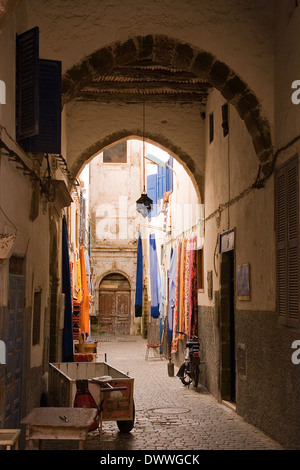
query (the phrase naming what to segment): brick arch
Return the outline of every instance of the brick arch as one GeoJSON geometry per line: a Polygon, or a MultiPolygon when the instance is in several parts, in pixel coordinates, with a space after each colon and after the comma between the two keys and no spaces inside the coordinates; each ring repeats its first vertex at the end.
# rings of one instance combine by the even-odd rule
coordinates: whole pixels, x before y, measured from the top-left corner
{"type": "Polygon", "coordinates": [[[203,199],[204,182],[204,178],[202,174],[196,172],[195,168],[195,164],[191,156],[184,151],[178,146],[162,135],[154,134],[147,132],[143,133],[141,129],[129,130],[122,130],[111,134],[96,142],[85,150],[76,160],[71,169],[71,173],[75,178],[80,172],[84,165],[94,158],[98,154],[106,148],[122,140],[134,139],[141,140],[144,138],[146,142],[150,143],[159,147],[166,151],[178,161],[185,169],[191,179],[200,200],[203,199]]]}
{"type": "Polygon", "coordinates": [[[176,67],[192,72],[195,76],[207,81],[221,93],[228,102],[235,106],[249,133],[262,170],[265,175],[269,173],[272,166],[273,152],[270,125],[267,119],[264,115],[262,107],[258,98],[243,79],[228,66],[211,53],[200,49],[188,43],[182,42],[164,35],[145,35],[132,37],[123,42],[119,41],[104,47],[87,56],[78,64],[66,71],[63,78],[63,103],[67,102],[78,96],[82,87],[94,76],[100,73],[110,72],[113,67],[138,62],[176,67]]]}

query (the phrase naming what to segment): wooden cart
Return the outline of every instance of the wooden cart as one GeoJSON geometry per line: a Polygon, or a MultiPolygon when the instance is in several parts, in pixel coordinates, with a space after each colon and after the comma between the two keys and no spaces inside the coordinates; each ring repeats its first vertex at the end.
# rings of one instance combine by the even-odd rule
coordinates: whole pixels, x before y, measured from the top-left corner
{"type": "Polygon", "coordinates": [[[73,362],[71,363],[51,363],[49,369],[49,390],[48,394],[55,406],[64,407],[73,407],[77,389],[76,384],[76,380],[88,380],[88,387],[99,409],[100,415],[100,429],[101,431],[102,421],[116,421],[120,432],[130,432],[134,425],[135,415],[133,393],[134,379],[116,369],[105,362],[73,362]]]}

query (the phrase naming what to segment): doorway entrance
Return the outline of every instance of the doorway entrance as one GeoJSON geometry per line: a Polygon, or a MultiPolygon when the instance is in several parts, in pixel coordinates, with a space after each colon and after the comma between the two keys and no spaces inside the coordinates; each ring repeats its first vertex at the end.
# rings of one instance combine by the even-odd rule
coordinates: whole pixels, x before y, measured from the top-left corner
{"type": "Polygon", "coordinates": [[[126,277],[118,273],[113,273],[104,277],[99,286],[99,334],[125,335],[130,334],[131,291],[129,282],[126,277]]]}
{"type": "Polygon", "coordinates": [[[234,294],[235,290],[234,289],[234,250],[222,253],[221,270],[220,312],[220,340],[221,344],[220,351],[220,390],[222,399],[228,401],[235,403],[236,401],[236,370],[235,347],[235,316],[234,307],[235,303],[234,294]]]}
{"type": "Polygon", "coordinates": [[[11,256],[9,264],[9,293],[8,316],[7,336],[6,340],[7,354],[7,364],[5,380],[6,388],[5,411],[5,428],[18,428],[20,423],[21,407],[22,385],[23,357],[24,333],[25,286],[25,260],[23,257],[11,256]]]}

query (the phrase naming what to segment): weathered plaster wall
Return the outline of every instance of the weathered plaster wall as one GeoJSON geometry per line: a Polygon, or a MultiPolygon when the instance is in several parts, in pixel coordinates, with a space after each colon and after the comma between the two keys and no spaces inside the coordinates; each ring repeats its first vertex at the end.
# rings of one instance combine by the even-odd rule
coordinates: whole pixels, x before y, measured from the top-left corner
{"type": "MultiPolygon", "coordinates": [[[[29,176],[24,175],[22,169],[17,169],[18,164],[8,160],[7,156],[1,153],[0,164],[0,202],[2,211],[0,213],[0,233],[17,233],[17,238],[10,254],[24,256],[26,260],[25,285],[25,297],[23,331],[23,378],[21,415],[23,416],[33,405],[38,406],[41,392],[42,382],[41,378],[44,371],[44,346],[48,344],[48,329],[49,321],[48,317],[49,297],[49,218],[47,205],[41,198],[38,204],[39,208],[39,214],[34,220],[30,220],[30,216],[32,205],[33,186],[29,176]],[[33,309],[34,291],[42,290],[40,325],[40,342],[32,347],[33,309]]],[[[0,37],[0,79],[5,81],[6,87],[6,104],[0,104],[0,137],[8,147],[18,154],[29,167],[39,173],[39,165],[24,154],[15,141],[15,43],[16,33],[28,28],[25,4],[21,2],[20,7],[15,15],[7,15],[0,37]]],[[[6,324],[8,307],[9,279],[9,258],[1,262],[1,286],[0,307],[1,311],[0,324],[6,324]]],[[[3,402],[0,402],[0,414],[3,409],[3,402]]],[[[1,330],[1,334],[6,335],[7,331],[1,330]]]]}
{"type": "Polygon", "coordinates": [[[300,121],[300,104],[296,105],[292,103],[291,96],[295,89],[292,89],[292,83],[296,80],[300,80],[299,65],[299,40],[298,42],[300,23],[300,8],[295,6],[295,2],[284,2],[276,0],[275,5],[276,21],[275,40],[276,38],[275,48],[276,52],[275,61],[275,131],[276,129],[275,138],[276,149],[280,148],[299,135],[300,121]]]}
{"type": "Polygon", "coordinates": [[[150,9],[148,0],[140,0],[137,5],[135,0],[130,0],[125,3],[114,0],[105,0],[100,3],[96,0],[76,2],[76,12],[72,0],[63,1],[55,0],[26,0],[30,26],[40,25],[41,33],[41,57],[63,60],[63,71],[80,62],[82,58],[102,47],[116,41],[124,41],[135,35],[162,34],[195,45],[215,55],[243,77],[248,84],[260,97],[269,116],[273,115],[273,95],[272,91],[273,81],[273,1],[258,0],[255,4],[250,0],[232,0],[225,2],[221,0],[208,1],[202,0],[196,2],[189,0],[182,2],[181,0],[158,2],[153,2],[150,9]]]}
{"type": "MultiPolygon", "coordinates": [[[[205,246],[204,277],[207,289],[206,271],[213,271],[213,290],[219,290],[219,265],[220,259],[218,241],[218,234],[236,227],[236,265],[251,263],[251,300],[242,308],[251,309],[274,310],[275,287],[274,234],[270,227],[273,227],[273,185],[269,180],[263,190],[251,189],[243,196],[245,190],[251,187],[256,178],[258,170],[258,163],[251,144],[251,140],[235,109],[231,105],[229,112],[229,135],[224,138],[221,123],[221,105],[225,102],[220,93],[215,90],[210,95],[207,107],[207,117],[212,110],[214,114],[214,121],[215,137],[213,142],[209,144],[208,139],[208,123],[206,129],[206,146],[207,152],[205,172],[205,246]],[[228,201],[233,201],[227,208],[228,201]]],[[[199,301],[201,305],[213,306],[213,300],[209,300],[206,293],[199,295],[199,301]]]]}
{"type": "MultiPolygon", "coordinates": [[[[214,110],[215,122],[215,137],[213,143],[208,142],[208,128],[206,128],[205,207],[205,239],[204,276],[205,286],[204,293],[198,293],[200,333],[205,365],[203,381],[216,398],[221,399],[219,378],[221,366],[220,362],[221,340],[219,295],[220,287],[220,269],[222,257],[219,253],[218,236],[221,232],[235,227],[235,331],[237,405],[237,410],[245,419],[290,448],[299,448],[299,439],[296,431],[299,414],[299,401],[293,389],[299,381],[299,373],[291,361],[291,344],[299,335],[299,330],[279,327],[275,303],[276,299],[274,209],[274,186],[273,177],[267,180],[264,189],[250,189],[257,175],[258,166],[249,137],[234,108],[230,106],[229,135],[224,138],[222,133],[220,111],[224,100],[217,91],[213,91],[208,99],[207,115],[214,110]],[[250,300],[244,301],[237,299],[237,287],[236,270],[238,265],[250,263],[250,300]],[[211,300],[207,298],[207,271],[213,271],[213,288],[214,294],[211,300]],[[246,372],[240,373],[241,364],[237,350],[242,347],[246,357],[246,372]],[[282,427],[275,424],[279,421],[283,422],[282,427]],[[225,206],[230,199],[232,204],[225,206]],[[286,396],[290,397],[287,405],[286,396]]],[[[299,150],[299,143],[279,155],[277,162],[279,164],[299,150]]]]}

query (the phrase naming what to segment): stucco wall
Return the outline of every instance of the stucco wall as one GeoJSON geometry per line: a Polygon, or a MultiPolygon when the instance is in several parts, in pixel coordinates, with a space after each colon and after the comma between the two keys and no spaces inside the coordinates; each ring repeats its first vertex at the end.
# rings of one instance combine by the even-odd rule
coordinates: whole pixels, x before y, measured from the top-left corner
{"type": "Polygon", "coordinates": [[[148,0],[142,0],[137,3],[133,0],[123,3],[112,0],[105,0],[100,3],[96,0],[76,2],[76,12],[72,0],[63,1],[55,0],[27,0],[26,4],[30,27],[40,24],[41,34],[41,57],[62,60],[64,71],[82,60],[84,56],[104,46],[117,41],[123,41],[135,35],[163,34],[197,46],[214,54],[242,76],[252,89],[260,95],[267,112],[271,118],[273,111],[273,97],[272,93],[273,77],[273,1],[258,0],[254,3],[250,0],[232,0],[225,2],[221,0],[208,1],[177,0],[152,3],[150,9],[148,0]]]}
{"type": "MultiPolygon", "coordinates": [[[[23,371],[22,402],[21,417],[33,406],[38,406],[42,387],[42,376],[44,372],[45,356],[49,343],[49,249],[50,240],[48,207],[46,201],[41,197],[38,203],[39,210],[38,215],[34,220],[30,219],[33,200],[33,184],[29,176],[24,174],[20,164],[9,160],[5,154],[1,154],[0,167],[0,200],[1,204],[0,221],[0,233],[16,233],[17,237],[10,254],[25,256],[25,296],[23,328],[22,334],[23,340],[23,371]],[[33,312],[34,291],[42,291],[40,322],[40,338],[38,344],[32,346],[33,312]]],[[[6,87],[6,104],[0,104],[0,136],[4,143],[24,161],[26,165],[38,174],[41,169],[37,162],[25,155],[15,141],[15,43],[16,33],[29,28],[25,5],[21,3],[20,7],[14,16],[8,15],[0,35],[0,79],[5,81],[6,87]]],[[[1,288],[0,303],[1,312],[0,323],[6,322],[9,300],[9,259],[1,260],[0,267],[1,288]]],[[[7,331],[1,331],[1,335],[6,335],[7,331]]]]}

